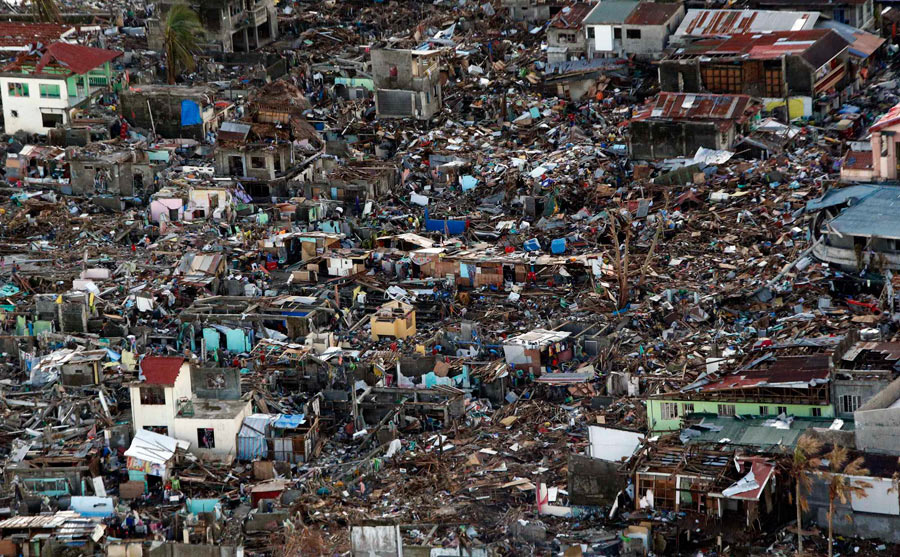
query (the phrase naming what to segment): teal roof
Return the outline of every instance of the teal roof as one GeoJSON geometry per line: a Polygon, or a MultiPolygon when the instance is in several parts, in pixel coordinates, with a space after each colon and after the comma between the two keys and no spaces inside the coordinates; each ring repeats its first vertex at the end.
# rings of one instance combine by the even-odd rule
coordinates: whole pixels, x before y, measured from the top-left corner
{"type": "MultiPolygon", "coordinates": [[[[810,428],[829,428],[836,418],[817,418],[795,417],[791,423],[789,429],[781,429],[765,425],[776,417],[761,418],[751,417],[720,417],[709,414],[696,414],[694,416],[703,418],[698,425],[685,428],[682,432],[682,439],[689,443],[719,443],[726,439],[733,445],[750,446],[764,448],[779,446],[793,448],[799,438],[810,428]],[[711,426],[719,431],[709,430],[701,426],[711,426]]],[[[841,431],[854,431],[854,423],[852,419],[844,419],[841,431]]]]}
{"type": "Polygon", "coordinates": [[[625,20],[638,5],[640,2],[628,0],[603,0],[594,7],[588,14],[583,21],[583,25],[610,24],[622,24],[625,20]]]}

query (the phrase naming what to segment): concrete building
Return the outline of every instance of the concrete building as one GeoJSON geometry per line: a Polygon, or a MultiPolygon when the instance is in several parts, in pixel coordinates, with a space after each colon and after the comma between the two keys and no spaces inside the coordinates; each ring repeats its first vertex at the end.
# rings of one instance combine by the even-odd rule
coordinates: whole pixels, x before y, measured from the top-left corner
{"type": "Polygon", "coordinates": [[[111,87],[115,78],[111,62],[122,54],[121,52],[57,42],[34,51],[20,54],[16,59],[0,70],[0,89],[6,134],[21,132],[47,134],[52,128],[71,124],[73,109],[88,103],[92,96],[111,87]]]}
{"type": "Polygon", "coordinates": [[[579,2],[562,9],[553,17],[547,30],[547,60],[549,64],[581,59],[587,55],[587,43],[583,25],[583,20],[591,9],[591,5],[579,2]]]}
{"type": "Polygon", "coordinates": [[[805,211],[815,215],[811,229],[815,240],[811,253],[818,259],[847,270],[857,270],[869,267],[878,270],[900,270],[900,253],[897,248],[900,237],[900,228],[895,217],[895,204],[900,192],[897,186],[862,184],[831,190],[821,197],[808,202],[805,211]]]}
{"type": "MultiPolygon", "coordinates": [[[[224,52],[249,52],[260,48],[273,42],[278,36],[277,14],[273,0],[219,0],[213,2],[203,3],[197,13],[206,33],[207,46],[210,50],[224,52]]],[[[163,51],[163,26],[168,10],[180,0],[166,0],[157,4],[157,17],[148,20],[147,37],[149,49],[163,51]]]]}
{"type": "Polygon", "coordinates": [[[609,1],[598,2],[583,21],[587,42],[587,54],[589,58],[598,57],[618,57],[623,55],[622,29],[625,21],[638,5],[638,1],[626,0],[607,0],[609,1]]]}
{"type": "Polygon", "coordinates": [[[657,58],[663,56],[663,51],[668,45],[669,37],[677,28],[685,13],[684,5],[680,3],[667,3],[641,2],[628,16],[623,23],[622,30],[622,50],[625,55],[636,55],[646,57],[657,58]]]}
{"type": "Polygon", "coordinates": [[[378,118],[414,118],[427,121],[442,109],[442,90],[440,82],[439,61],[439,50],[422,50],[376,49],[371,51],[372,68],[375,84],[375,99],[378,118]]]}
{"type": "Polygon", "coordinates": [[[152,160],[148,151],[141,149],[135,149],[107,152],[97,152],[82,148],[69,148],[65,156],[69,164],[70,174],[69,191],[63,193],[78,195],[109,195],[125,197],[144,197],[153,192],[156,172],[165,167],[164,161],[152,160]]]}
{"type": "Polygon", "coordinates": [[[383,337],[391,337],[401,339],[405,339],[416,334],[416,314],[414,306],[395,300],[383,304],[371,317],[370,322],[372,339],[376,341],[383,337]]]}
{"type": "Polygon", "coordinates": [[[532,23],[544,23],[559,9],[558,5],[547,0],[501,0],[501,5],[508,10],[509,17],[512,21],[532,23]]]}
{"type": "Polygon", "coordinates": [[[132,423],[135,430],[145,429],[191,443],[190,452],[200,456],[216,459],[226,458],[236,454],[236,439],[244,418],[251,414],[251,405],[248,401],[200,398],[193,391],[191,364],[181,357],[162,357],[148,356],[141,361],[140,366],[142,381],[129,385],[132,404],[132,423]]]}
{"type": "Polygon", "coordinates": [[[693,156],[700,147],[715,149],[729,149],[739,134],[748,130],[750,118],[759,110],[759,105],[746,95],[684,94],[660,93],[654,100],[638,110],[629,124],[628,143],[630,155],[636,159],[648,160],[686,156],[693,156]]]}
{"type": "Polygon", "coordinates": [[[189,138],[202,141],[209,132],[215,132],[221,124],[232,116],[234,105],[229,101],[217,100],[215,88],[200,86],[163,85],[156,84],[147,85],[142,84],[123,91],[120,95],[122,111],[133,125],[156,132],[162,138],[189,138]],[[194,119],[188,119],[188,114],[199,114],[200,122],[196,124],[194,119]],[[189,102],[194,106],[185,106],[189,102]]]}

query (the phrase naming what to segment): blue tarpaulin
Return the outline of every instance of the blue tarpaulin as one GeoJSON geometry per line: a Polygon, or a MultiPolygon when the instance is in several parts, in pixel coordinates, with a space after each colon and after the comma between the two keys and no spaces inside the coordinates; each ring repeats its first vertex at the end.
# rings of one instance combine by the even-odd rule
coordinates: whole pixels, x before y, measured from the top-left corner
{"type": "Polygon", "coordinates": [[[466,220],[458,220],[446,219],[442,220],[434,219],[430,219],[428,210],[426,208],[425,213],[425,226],[427,231],[444,233],[451,235],[456,235],[463,234],[466,229],[466,220]]]}
{"type": "Polygon", "coordinates": [[[274,427],[279,428],[285,428],[290,429],[295,428],[304,423],[305,423],[305,414],[280,414],[274,423],[274,427]]]}
{"type": "Polygon", "coordinates": [[[200,107],[194,101],[188,100],[183,100],[181,104],[181,127],[202,124],[202,119],[200,113],[200,107]]]}

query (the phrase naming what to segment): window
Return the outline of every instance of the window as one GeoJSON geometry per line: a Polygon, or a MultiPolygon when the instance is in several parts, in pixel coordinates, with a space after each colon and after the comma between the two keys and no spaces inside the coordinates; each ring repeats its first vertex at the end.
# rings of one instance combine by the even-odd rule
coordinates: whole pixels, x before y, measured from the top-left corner
{"type": "Polygon", "coordinates": [[[140,403],[143,405],[161,405],[165,404],[165,393],[163,387],[140,387],[140,403]]]}
{"type": "Polygon", "coordinates": [[[811,416],[814,417],[821,417],[822,413],[821,408],[820,408],[815,407],[811,409],[811,416]]]}
{"type": "Polygon", "coordinates": [[[48,98],[57,99],[61,98],[61,93],[60,86],[56,84],[40,84],[39,86],[40,98],[48,98]]]}
{"type": "Polygon", "coordinates": [[[660,407],[661,415],[661,419],[666,420],[670,420],[678,418],[677,403],[661,403],[660,407]]]}
{"type": "Polygon", "coordinates": [[[769,415],[769,410],[768,406],[760,406],[759,409],[759,415],[761,416],[765,416],[769,415]]]}
{"type": "Polygon", "coordinates": [[[783,96],[782,76],[782,72],[780,68],[767,68],[764,70],[765,84],[765,94],[767,97],[778,98],[783,96]]]}
{"type": "Polygon", "coordinates": [[[694,404],[692,403],[683,403],[682,407],[682,411],[683,415],[685,415],[690,414],[694,412],[694,404]]]}
{"type": "Polygon", "coordinates": [[[251,163],[251,168],[257,169],[261,169],[265,167],[265,162],[264,157],[252,156],[250,161],[251,163]]]}
{"type": "Polygon", "coordinates": [[[16,110],[11,110],[11,117],[16,118],[18,117],[18,111],[16,110]]]}
{"type": "Polygon", "coordinates": [[[861,402],[859,395],[843,395],[839,397],[840,411],[843,413],[852,413],[856,411],[859,407],[861,402]]]}
{"type": "Polygon", "coordinates": [[[589,26],[588,28],[587,26],[587,38],[590,39],[594,39],[595,37],[595,31],[594,27],[589,26]]]}
{"type": "Polygon", "coordinates": [[[141,428],[159,434],[168,436],[168,426],[152,426],[146,425],[141,428]]]}
{"type": "Polygon", "coordinates": [[[787,407],[785,406],[778,406],[777,409],[777,413],[778,415],[785,414],[783,415],[788,415],[787,407]]]}
{"type": "Polygon", "coordinates": [[[703,84],[710,92],[721,94],[728,93],[738,94],[742,91],[740,67],[736,66],[718,65],[706,65],[701,67],[701,76],[703,84]]]}
{"type": "Polygon", "coordinates": [[[9,96],[14,97],[29,97],[29,89],[28,84],[24,83],[20,83],[10,82],[8,85],[8,92],[9,96]]]}
{"type": "Polygon", "coordinates": [[[211,449],[215,448],[214,429],[212,428],[198,428],[197,431],[198,447],[204,449],[211,449]]]}
{"type": "Polygon", "coordinates": [[[621,39],[621,28],[617,27],[615,28],[614,29],[614,39],[621,39]]]}
{"type": "Polygon", "coordinates": [[[43,111],[41,115],[42,119],[42,127],[49,128],[53,128],[59,125],[62,125],[64,121],[63,118],[63,114],[59,113],[43,113],[43,111]]]}
{"type": "Polygon", "coordinates": [[[735,416],[735,405],[731,404],[719,404],[718,407],[718,412],[717,412],[719,416],[735,416]]]}
{"type": "Polygon", "coordinates": [[[627,29],[626,32],[626,38],[631,39],[641,39],[641,31],[637,29],[627,29]]]}

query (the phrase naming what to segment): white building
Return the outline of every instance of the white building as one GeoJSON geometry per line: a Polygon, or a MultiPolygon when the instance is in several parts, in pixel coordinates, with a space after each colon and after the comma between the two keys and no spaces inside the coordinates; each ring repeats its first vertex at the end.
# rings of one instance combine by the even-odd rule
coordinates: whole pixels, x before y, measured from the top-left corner
{"type": "Polygon", "coordinates": [[[111,61],[120,56],[121,52],[57,42],[36,50],[23,53],[0,71],[0,89],[6,133],[11,134],[20,131],[45,134],[56,126],[70,123],[73,110],[87,103],[93,95],[110,87],[113,80],[111,61]]]}
{"type": "Polygon", "coordinates": [[[191,443],[189,451],[197,455],[217,459],[224,459],[236,453],[236,439],[244,418],[252,413],[250,401],[201,399],[193,395],[190,363],[180,357],[163,357],[147,356],[140,363],[141,381],[130,385],[133,428],[137,431],[144,429],[191,443]]]}

